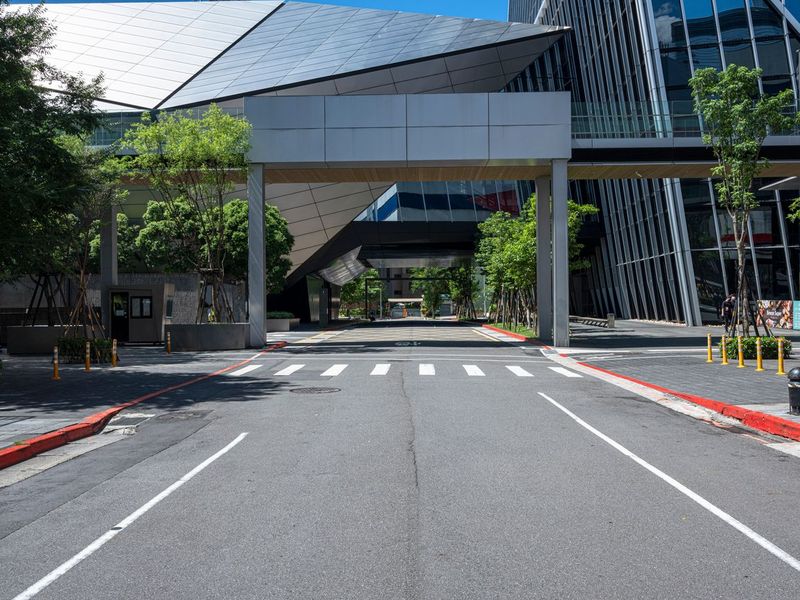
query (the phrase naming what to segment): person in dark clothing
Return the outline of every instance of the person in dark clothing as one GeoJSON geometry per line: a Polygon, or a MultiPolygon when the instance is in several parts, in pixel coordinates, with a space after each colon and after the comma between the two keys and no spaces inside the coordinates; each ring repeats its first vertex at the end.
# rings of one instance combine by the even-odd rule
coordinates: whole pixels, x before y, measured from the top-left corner
{"type": "Polygon", "coordinates": [[[725,329],[725,333],[727,334],[733,329],[733,320],[736,301],[736,298],[734,294],[729,294],[723,302],[721,306],[720,315],[723,321],[725,329]]]}

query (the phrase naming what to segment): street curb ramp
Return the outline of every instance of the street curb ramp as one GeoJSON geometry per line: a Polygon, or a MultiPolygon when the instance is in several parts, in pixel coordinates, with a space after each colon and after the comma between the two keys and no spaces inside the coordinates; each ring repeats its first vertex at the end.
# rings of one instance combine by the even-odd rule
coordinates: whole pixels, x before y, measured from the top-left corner
{"type": "Polygon", "coordinates": [[[87,417],[78,423],[19,442],[7,448],[0,449],[0,470],[30,459],[42,453],[49,451],[67,444],[102,432],[112,418],[124,410],[146,401],[167,393],[201,382],[243,366],[262,354],[285,347],[288,343],[283,341],[271,345],[260,352],[255,356],[211,373],[143,395],[130,401],[91,415],[87,417]]]}

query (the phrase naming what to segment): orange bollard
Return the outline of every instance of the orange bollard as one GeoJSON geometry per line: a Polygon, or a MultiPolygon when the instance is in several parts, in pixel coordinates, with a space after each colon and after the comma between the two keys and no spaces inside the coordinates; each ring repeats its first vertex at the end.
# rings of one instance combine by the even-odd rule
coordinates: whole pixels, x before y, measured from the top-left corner
{"type": "Polygon", "coordinates": [[[85,347],[85,371],[88,372],[91,370],[91,343],[87,340],[85,347]]]}
{"type": "Polygon", "coordinates": [[[171,332],[168,331],[166,334],[166,353],[171,353],[171,332]]]}
{"type": "Polygon", "coordinates": [[[737,336],[738,352],[738,364],[737,368],[745,368],[742,335],[737,336]]]}
{"type": "Polygon", "coordinates": [[[53,350],[53,372],[52,379],[56,381],[60,381],[59,370],[59,355],[58,346],[55,346],[53,350]]]}
{"type": "Polygon", "coordinates": [[[113,338],[112,342],[111,359],[111,367],[116,367],[117,365],[117,340],[113,338]]]}
{"type": "Polygon", "coordinates": [[[712,339],[712,335],[710,332],[707,337],[708,341],[707,342],[707,363],[713,363],[713,354],[712,339]]]}
{"type": "Polygon", "coordinates": [[[722,360],[721,364],[723,365],[727,365],[729,364],[727,351],[727,340],[726,336],[722,336],[722,360]]]}
{"type": "Polygon", "coordinates": [[[777,375],[786,375],[784,368],[784,339],[779,337],[778,342],[778,366],[777,375]]]}
{"type": "Polygon", "coordinates": [[[758,337],[756,342],[757,356],[757,362],[755,372],[764,372],[763,363],[762,346],[761,341],[761,337],[758,337]]]}

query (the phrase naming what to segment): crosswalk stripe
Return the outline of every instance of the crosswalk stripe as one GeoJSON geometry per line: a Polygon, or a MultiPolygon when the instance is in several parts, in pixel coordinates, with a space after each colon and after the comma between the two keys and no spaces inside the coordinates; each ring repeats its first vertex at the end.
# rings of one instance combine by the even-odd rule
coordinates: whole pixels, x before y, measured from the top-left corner
{"type": "Polygon", "coordinates": [[[519,366],[515,366],[506,366],[506,368],[514,374],[519,377],[534,377],[531,373],[519,366]]]}
{"type": "Polygon", "coordinates": [[[562,367],[548,367],[549,369],[562,375],[569,378],[581,378],[583,377],[579,374],[562,367]]]}
{"type": "Polygon", "coordinates": [[[422,375],[431,375],[429,376],[435,375],[435,369],[433,364],[419,364],[419,374],[422,375]]]}
{"type": "Polygon", "coordinates": [[[336,364],[331,367],[321,374],[321,376],[337,376],[341,374],[348,366],[347,364],[336,364]]]}
{"type": "Polygon", "coordinates": [[[292,374],[301,369],[306,365],[302,364],[294,364],[275,373],[276,376],[287,376],[292,374]]]}
{"type": "Polygon", "coordinates": [[[262,364],[256,364],[252,365],[248,365],[238,370],[228,373],[229,376],[236,377],[244,375],[262,367],[262,364]]]}
{"type": "Polygon", "coordinates": [[[476,365],[462,365],[469,377],[473,377],[478,376],[476,377],[481,377],[485,376],[484,372],[476,365]]]}
{"type": "Polygon", "coordinates": [[[387,375],[390,369],[391,364],[376,364],[371,373],[371,375],[387,375]]]}

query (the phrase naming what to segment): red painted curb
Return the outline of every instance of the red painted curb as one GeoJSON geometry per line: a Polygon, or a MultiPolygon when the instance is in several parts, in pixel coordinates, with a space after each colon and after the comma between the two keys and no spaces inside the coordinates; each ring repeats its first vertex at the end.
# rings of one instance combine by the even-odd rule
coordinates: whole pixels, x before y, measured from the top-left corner
{"type": "Polygon", "coordinates": [[[695,395],[676,391],[653,384],[625,375],[621,374],[584,362],[578,362],[583,366],[671,395],[717,412],[725,416],[737,419],[745,425],[761,431],[794,440],[800,442],[800,423],[739,406],[695,395]]]}
{"type": "MultiPolygon", "coordinates": [[[[244,365],[254,360],[255,356],[214,372],[140,396],[130,401],[88,416],[78,423],[32,438],[23,441],[11,447],[0,449],[0,470],[29,459],[39,454],[98,433],[103,430],[112,417],[125,409],[159,396],[194,384],[228,372],[244,365]]],[[[282,341],[274,344],[260,351],[257,356],[286,346],[288,342],[282,341]]]]}
{"type": "Polygon", "coordinates": [[[482,324],[481,327],[500,333],[507,335],[515,339],[538,345],[546,349],[551,349],[551,347],[543,343],[535,338],[528,337],[512,332],[487,324],[482,324]]]}

